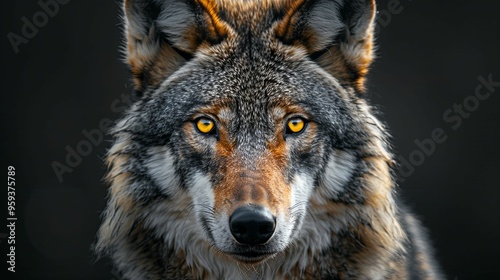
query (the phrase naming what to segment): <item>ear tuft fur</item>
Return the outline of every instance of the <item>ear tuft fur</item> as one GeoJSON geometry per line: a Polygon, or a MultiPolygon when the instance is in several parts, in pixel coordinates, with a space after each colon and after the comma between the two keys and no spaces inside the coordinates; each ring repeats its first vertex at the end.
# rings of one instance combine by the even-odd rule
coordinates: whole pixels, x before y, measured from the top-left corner
{"type": "Polygon", "coordinates": [[[125,29],[127,41],[126,57],[134,78],[135,89],[141,93],[150,87],[156,87],[167,77],[180,68],[182,64],[192,57],[199,47],[205,43],[209,45],[219,44],[227,35],[228,27],[219,19],[216,0],[124,0],[125,29]]]}
{"type": "Polygon", "coordinates": [[[359,92],[364,91],[364,80],[373,59],[373,31],[375,11],[375,0],[300,0],[288,2],[287,12],[275,29],[276,37],[284,43],[291,45],[299,45],[305,47],[312,59],[341,82],[352,87],[359,92]]]}

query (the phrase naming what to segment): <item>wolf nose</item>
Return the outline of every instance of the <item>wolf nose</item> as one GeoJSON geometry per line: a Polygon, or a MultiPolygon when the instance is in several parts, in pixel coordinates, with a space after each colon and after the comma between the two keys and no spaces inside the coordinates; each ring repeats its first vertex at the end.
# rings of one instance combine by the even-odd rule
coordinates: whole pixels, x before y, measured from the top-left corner
{"type": "Polygon", "coordinates": [[[229,221],[231,233],[239,243],[247,245],[256,245],[263,244],[269,240],[273,234],[275,230],[276,219],[275,218],[270,211],[260,206],[243,206],[236,209],[230,217],[229,221]]]}

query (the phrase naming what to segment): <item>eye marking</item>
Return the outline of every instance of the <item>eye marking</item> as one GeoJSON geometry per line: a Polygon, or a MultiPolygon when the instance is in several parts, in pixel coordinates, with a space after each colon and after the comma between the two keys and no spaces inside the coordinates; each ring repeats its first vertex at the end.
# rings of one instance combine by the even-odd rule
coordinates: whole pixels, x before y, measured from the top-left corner
{"type": "Polygon", "coordinates": [[[299,117],[293,117],[287,121],[286,134],[296,134],[300,133],[304,130],[306,126],[306,122],[303,118],[299,117]]]}
{"type": "Polygon", "coordinates": [[[199,132],[203,134],[211,134],[215,133],[216,129],[215,128],[215,123],[214,121],[210,119],[205,117],[201,117],[196,120],[196,127],[199,132]]]}

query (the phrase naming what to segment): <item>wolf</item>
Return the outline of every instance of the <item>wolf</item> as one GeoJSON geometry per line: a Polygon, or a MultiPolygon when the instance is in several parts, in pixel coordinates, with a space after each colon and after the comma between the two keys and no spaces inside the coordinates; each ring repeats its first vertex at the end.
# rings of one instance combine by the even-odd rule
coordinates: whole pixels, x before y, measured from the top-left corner
{"type": "Polygon", "coordinates": [[[97,254],[109,256],[124,279],[443,279],[421,224],[397,198],[394,174],[395,167],[387,130],[368,101],[365,88],[365,79],[374,56],[374,20],[377,5],[371,0],[124,0],[123,7],[126,42],[125,54],[139,98],[110,131],[115,140],[107,155],[109,194],[95,246],[97,254]]]}

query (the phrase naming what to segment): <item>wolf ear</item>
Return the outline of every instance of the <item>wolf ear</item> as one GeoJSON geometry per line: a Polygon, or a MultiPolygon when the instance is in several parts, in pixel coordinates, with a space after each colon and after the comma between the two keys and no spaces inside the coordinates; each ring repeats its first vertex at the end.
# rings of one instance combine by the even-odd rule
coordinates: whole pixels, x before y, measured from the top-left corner
{"type": "Polygon", "coordinates": [[[373,58],[373,35],[375,11],[375,0],[299,0],[289,2],[285,15],[277,26],[276,35],[284,44],[295,45],[300,44],[306,48],[311,58],[328,72],[338,79],[341,83],[352,86],[361,93],[364,89],[364,79],[373,58]]]}
{"type": "Polygon", "coordinates": [[[216,44],[223,40],[228,31],[228,26],[218,18],[215,0],[124,0],[124,6],[125,30],[127,43],[126,58],[134,78],[135,89],[140,92],[150,87],[156,87],[167,77],[175,71],[184,63],[191,58],[195,51],[203,45],[211,45],[216,44]]]}

